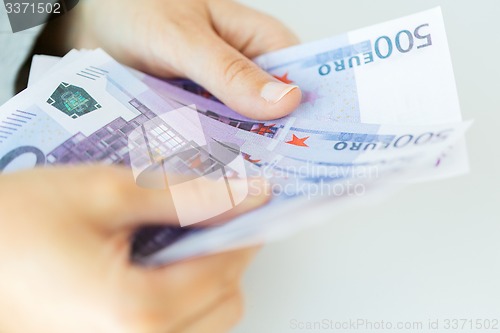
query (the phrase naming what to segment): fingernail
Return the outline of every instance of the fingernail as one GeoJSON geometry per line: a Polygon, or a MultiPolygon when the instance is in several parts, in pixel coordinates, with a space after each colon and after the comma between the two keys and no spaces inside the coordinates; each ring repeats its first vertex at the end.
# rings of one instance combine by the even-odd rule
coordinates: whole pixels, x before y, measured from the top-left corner
{"type": "Polygon", "coordinates": [[[270,82],[265,84],[261,91],[261,96],[268,102],[274,104],[278,103],[279,101],[291,91],[299,87],[295,85],[291,85],[280,82],[270,82]]]}

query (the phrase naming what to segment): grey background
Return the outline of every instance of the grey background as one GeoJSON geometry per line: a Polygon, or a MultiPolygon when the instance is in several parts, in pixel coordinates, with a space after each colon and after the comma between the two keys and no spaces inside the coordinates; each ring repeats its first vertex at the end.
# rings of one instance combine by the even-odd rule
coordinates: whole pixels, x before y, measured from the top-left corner
{"type": "MultiPolygon", "coordinates": [[[[248,4],[278,17],[298,33],[304,42],[334,35],[441,5],[444,13],[464,119],[476,119],[467,137],[472,172],[464,177],[410,186],[377,206],[346,213],[324,225],[307,231],[285,241],[266,246],[251,267],[244,282],[247,299],[247,314],[235,333],[257,332],[262,333],[317,332],[322,330],[299,330],[290,328],[290,320],[315,321],[326,319],[341,321],[362,318],[374,321],[422,321],[425,327],[429,319],[451,319],[455,318],[480,319],[500,318],[500,220],[499,179],[500,156],[495,138],[500,120],[500,60],[499,22],[500,0],[422,0],[418,1],[398,0],[311,0],[307,1],[265,0],[243,0],[248,4]]],[[[12,36],[3,7],[0,11],[0,103],[12,94],[12,80],[38,29],[32,29],[12,36]]],[[[313,210],[309,218],[316,219],[313,210]]]]}
{"type": "Polygon", "coordinates": [[[9,99],[12,95],[14,91],[14,83],[17,72],[30,50],[34,40],[42,27],[36,27],[20,32],[13,34],[4,5],[3,1],[0,1],[0,105],[9,99]]]}
{"type": "MultiPolygon", "coordinates": [[[[234,332],[245,333],[331,332],[331,330],[300,330],[291,328],[289,320],[318,321],[325,319],[340,321],[362,318],[374,321],[422,321],[425,328],[429,319],[441,319],[441,332],[446,318],[500,318],[500,211],[499,178],[500,152],[494,137],[499,133],[500,115],[500,0],[418,0],[349,0],[343,1],[325,0],[295,1],[243,0],[248,4],[280,18],[306,42],[374,24],[442,5],[464,119],[474,119],[475,123],[467,136],[471,173],[463,177],[408,187],[377,206],[348,212],[324,225],[305,232],[283,242],[266,246],[252,266],[244,282],[247,300],[246,318],[234,332]]],[[[310,219],[316,218],[311,211],[310,219]]]]}

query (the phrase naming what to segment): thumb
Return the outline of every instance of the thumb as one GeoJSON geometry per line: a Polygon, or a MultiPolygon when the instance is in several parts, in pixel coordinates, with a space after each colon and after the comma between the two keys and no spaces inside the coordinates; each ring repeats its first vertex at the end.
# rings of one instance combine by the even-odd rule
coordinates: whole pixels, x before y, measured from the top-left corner
{"type": "MultiPolygon", "coordinates": [[[[96,167],[92,171],[94,181],[98,182],[100,186],[92,186],[97,193],[89,193],[88,197],[93,199],[91,203],[86,202],[86,210],[90,212],[101,228],[112,231],[118,229],[129,228],[134,229],[140,226],[153,224],[160,225],[184,226],[200,222],[204,224],[225,221],[258,207],[267,202],[269,194],[266,181],[258,179],[249,180],[245,179],[230,181],[229,187],[223,186],[218,182],[205,178],[199,178],[194,181],[187,181],[175,186],[170,186],[162,190],[139,187],[134,180],[131,170],[125,168],[109,167],[96,167]],[[240,193],[240,199],[236,203],[233,198],[237,198],[240,193]]],[[[150,179],[158,179],[157,176],[150,179]]]]}
{"type": "Polygon", "coordinates": [[[192,39],[186,54],[192,55],[182,58],[180,66],[186,76],[203,86],[229,107],[239,113],[249,118],[263,120],[280,118],[289,114],[299,106],[301,99],[301,92],[298,86],[283,83],[264,71],[238,51],[215,34],[212,38],[205,38],[204,40],[192,39]]]}

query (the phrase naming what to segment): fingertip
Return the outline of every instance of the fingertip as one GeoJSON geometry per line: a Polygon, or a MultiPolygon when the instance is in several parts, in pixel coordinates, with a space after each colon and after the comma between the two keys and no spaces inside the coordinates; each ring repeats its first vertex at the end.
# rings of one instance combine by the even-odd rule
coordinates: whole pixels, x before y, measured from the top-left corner
{"type": "MultiPolygon", "coordinates": [[[[270,100],[264,97],[264,93],[266,86],[269,87],[269,83],[264,87],[262,96],[267,104],[260,110],[259,119],[266,120],[281,118],[286,116],[295,111],[300,104],[302,99],[302,93],[299,87],[295,85],[291,85],[280,83],[277,84],[282,85],[282,93],[274,95],[279,98],[274,100],[270,100]]],[[[275,82],[270,82],[273,84],[275,82]]]]}
{"type": "Polygon", "coordinates": [[[302,99],[302,93],[299,87],[295,85],[290,85],[277,82],[267,82],[262,85],[260,91],[258,88],[254,90],[257,93],[250,93],[249,89],[246,90],[246,94],[242,94],[237,98],[221,98],[228,106],[237,112],[249,118],[257,120],[271,120],[284,117],[295,111],[300,104],[302,99]]]}
{"type": "Polygon", "coordinates": [[[258,120],[267,120],[278,119],[287,116],[297,109],[301,102],[302,98],[302,93],[300,89],[297,85],[292,85],[274,81],[264,84],[260,93],[260,98],[258,98],[257,103],[250,104],[252,109],[251,117],[258,120]]]}

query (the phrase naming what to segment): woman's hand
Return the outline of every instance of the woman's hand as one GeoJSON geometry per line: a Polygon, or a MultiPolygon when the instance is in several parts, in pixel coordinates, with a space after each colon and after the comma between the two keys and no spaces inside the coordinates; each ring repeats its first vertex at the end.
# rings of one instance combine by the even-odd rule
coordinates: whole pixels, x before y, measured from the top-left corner
{"type": "MultiPolygon", "coordinates": [[[[118,168],[97,166],[90,167],[54,168],[40,169],[0,176],[0,332],[19,333],[49,332],[54,333],[122,333],[225,332],[235,324],[241,314],[242,303],[239,285],[242,274],[256,250],[248,249],[196,259],[157,269],[146,269],[130,264],[130,238],[136,228],[145,222],[176,225],[176,215],[167,191],[148,190],[137,187],[129,170],[118,168]]],[[[264,190],[257,195],[251,196],[230,214],[238,214],[256,207],[267,201],[264,190]]]]}
{"type": "Polygon", "coordinates": [[[165,77],[180,76],[189,78],[203,86],[228,106],[248,117],[258,119],[276,119],[291,113],[300,103],[301,93],[298,87],[282,83],[256,66],[250,59],[264,53],[296,44],[298,40],[296,36],[274,18],[230,0],[105,0],[84,0],[65,18],[66,26],[57,28],[58,32],[67,31],[65,42],[66,48],[103,48],[120,62],[157,76],[165,77]]]}

